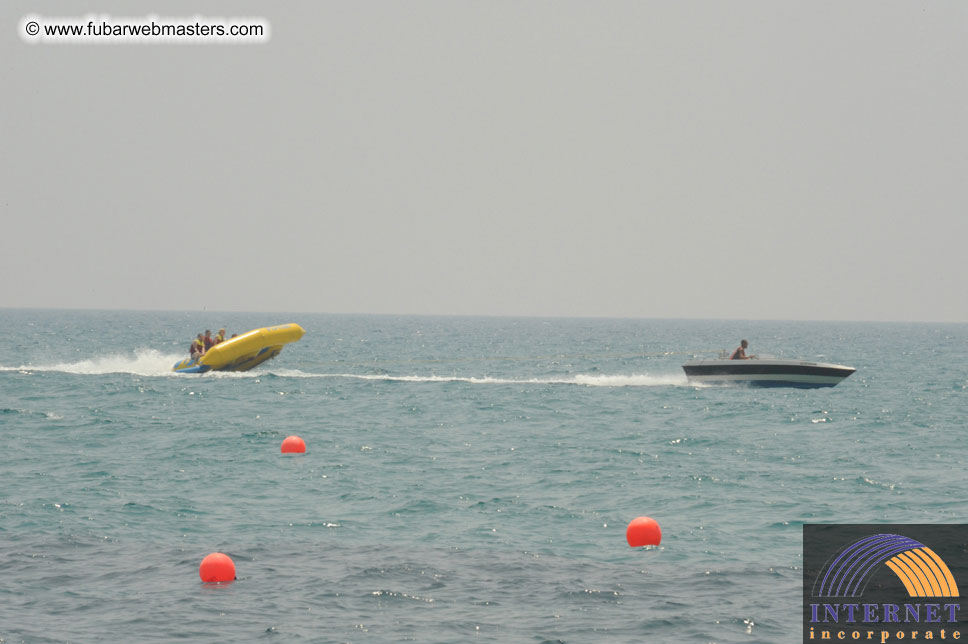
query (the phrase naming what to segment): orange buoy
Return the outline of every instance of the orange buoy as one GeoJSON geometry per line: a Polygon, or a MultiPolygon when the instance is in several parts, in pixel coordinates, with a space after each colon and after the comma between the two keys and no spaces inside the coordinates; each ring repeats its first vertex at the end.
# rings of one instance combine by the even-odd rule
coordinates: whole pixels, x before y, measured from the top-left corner
{"type": "Polygon", "coordinates": [[[222,553],[217,552],[207,555],[202,561],[199,568],[199,574],[202,581],[208,583],[228,582],[236,579],[236,573],[234,563],[230,557],[222,553]]]}
{"type": "Polygon", "coordinates": [[[630,522],[627,528],[626,536],[628,542],[631,547],[637,547],[660,544],[662,535],[660,526],[655,520],[649,517],[638,517],[630,522]]]}
{"type": "Polygon", "coordinates": [[[293,435],[294,436],[289,436],[281,443],[281,453],[305,453],[306,449],[305,442],[300,437],[293,435]]]}

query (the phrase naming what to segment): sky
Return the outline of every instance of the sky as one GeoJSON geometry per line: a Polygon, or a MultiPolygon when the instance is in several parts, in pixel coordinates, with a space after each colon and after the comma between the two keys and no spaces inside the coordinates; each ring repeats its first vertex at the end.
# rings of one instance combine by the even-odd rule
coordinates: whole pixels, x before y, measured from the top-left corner
{"type": "Polygon", "coordinates": [[[0,307],[359,313],[968,322],[968,252],[968,3],[957,1],[543,1],[179,2],[13,2],[0,4],[0,307]],[[60,16],[260,17],[270,25],[271,37],[263,44],[59,44],[26,42],[19,31],[25,15],[60,16]]]}

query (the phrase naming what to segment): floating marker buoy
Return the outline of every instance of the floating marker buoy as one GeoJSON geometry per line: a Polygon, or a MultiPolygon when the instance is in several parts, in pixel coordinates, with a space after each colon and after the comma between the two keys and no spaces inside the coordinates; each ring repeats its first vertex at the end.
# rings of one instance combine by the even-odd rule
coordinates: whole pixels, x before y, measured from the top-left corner
{"type": "Polygon", "coordinates": [[[649,517],[638,517],[630,522],[627,528],[626,536],[628,542],[631,547],[638,547],[650,545],[659,545],[661,541],[661,529],[658,523],[653,519],[649,517]]]}
{"type": "Polygon", "coordinates": [[[236,579],[235,565],[231,558],[224,554],[216,552],[208,555],[202,560],[199,569],[199,574],[202,581],[208,583],[228,582],[236,579]]]}
{"type": "Polygon", "coordinates": [[[304,453],[306,450],[305,442],[300,437],[292,435],[286,438],[281,445],[281,453],[304,453]]]}

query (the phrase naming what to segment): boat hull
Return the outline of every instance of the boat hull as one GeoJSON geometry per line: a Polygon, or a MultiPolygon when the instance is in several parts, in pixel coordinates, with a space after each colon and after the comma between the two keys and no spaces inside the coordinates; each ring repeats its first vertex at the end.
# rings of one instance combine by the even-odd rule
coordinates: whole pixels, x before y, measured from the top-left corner
{"type": "Polygon", "coordinates": [[[247,371],[278,355],[286,344],[297,341],[304,335],[305,331],[297,324],[293,323],[257,329],[230,339],[212,347],[198,360],[185,359],[175,364],[172,370],[179,373],[204,373],[210,371],[247,371]]]}
{"type": "Polygon", "coordinates": [[[810,388],[833,387],[855,372],[854,368],[834,364],[784,360],[757,360],[708,360],[694,361],[684,364],[683,368],[689,381],[702,384],[737,385],[759,387],[785,387],[810,388]]]}

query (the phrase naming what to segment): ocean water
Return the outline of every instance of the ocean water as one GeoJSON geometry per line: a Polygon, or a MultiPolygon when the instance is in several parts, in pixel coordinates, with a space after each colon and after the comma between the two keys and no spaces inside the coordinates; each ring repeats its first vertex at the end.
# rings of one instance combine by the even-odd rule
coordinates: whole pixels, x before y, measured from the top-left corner
{"type": "Polygon", "coordinates": [[[0,430],[4,450],[0,499],[0,641],[13,642],[792,642],[800,640],[802,524],[819,522],[952,523],[968,521],[964,486],[968,457],[968,325],[920,324],[371,316],[0,310],[0,430]],[[859,371],[835,388],[811,390],[689,386],[681,362],[734,347],[744,337],[755,354],[848,364],[859,371]],[[169,370],[198,331],[226,326],[232,333],[284,322],[299,322],[308,334],[271,362],[244,374],[174,375],[169,370]],[[624,540],[628,521],[643,515],[657,519],[664,533],[660,547],[632,549],[624,540]],[[214,550],[232,556],[239,578],[228,584],[202,584],[197,567],[214,550]],[[292,433],[307,441],[307,454],[282,456],[279,443],[292,433]]]}

